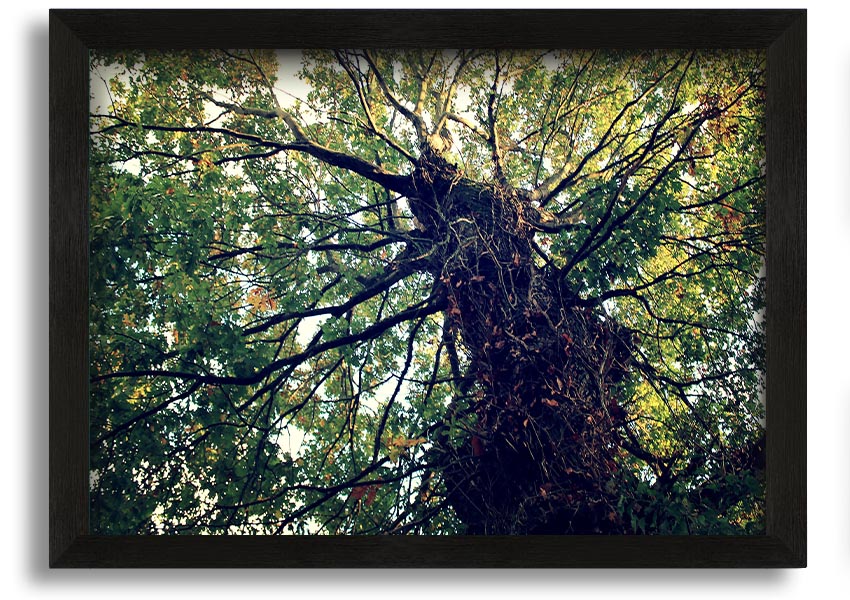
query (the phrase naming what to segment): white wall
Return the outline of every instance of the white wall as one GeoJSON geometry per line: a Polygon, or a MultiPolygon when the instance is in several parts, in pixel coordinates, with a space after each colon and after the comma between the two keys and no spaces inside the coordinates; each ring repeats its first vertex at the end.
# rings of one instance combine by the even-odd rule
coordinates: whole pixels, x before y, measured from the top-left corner
{"type": "MultiPolygon", "coordinates": [[[[200,596],[214,598],[333,595],[343,598],[411,598],[510,596],[535,599],[551,595],[602,598],[761,598],[834,597],[846,594],[850,561],[850,331],[847,307],[850,254],[850,42],[848,10],[839,2],[747,2],[747,8],[808,7],[809,11],[809,158],[809,356],[808,363],[809,569],[788,571],[493,571],[465,572],[451,571],[227,572],[47,571],[46,435],[47,289],[47,8],[115,7],[120,2],[74,2],[34,0],[4,2],[1,20],[3,50],[2,172],[5,180],[0,197],[4,267],[0,280],[3,350],[0,404],[4,409],[0,477],[0,514],[5,518],[1,585],[15,597],[158,599],[200,596]]],[[[512,2],[394,1],[356,3],[360,7],[521,7],[525,8],[602,7],[741,7],[733,2],[512,2]]],[[[132,3],[149,8],[199,7],[282,7],[285,2],[157,2],[132,3]]],[[[313,2],[299,6],[341,8],[342,2],[313,2]]]]}

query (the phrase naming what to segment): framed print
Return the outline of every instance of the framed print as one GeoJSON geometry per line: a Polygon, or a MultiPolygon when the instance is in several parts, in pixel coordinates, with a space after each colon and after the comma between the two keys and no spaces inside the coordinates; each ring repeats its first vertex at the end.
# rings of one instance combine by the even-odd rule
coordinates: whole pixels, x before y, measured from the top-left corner
{"type": "Polygon", "coordinates": [[[58,567],[369,567],[805,567],[805,11],[60,11],[50,14],[50,565],[58,567]]]}

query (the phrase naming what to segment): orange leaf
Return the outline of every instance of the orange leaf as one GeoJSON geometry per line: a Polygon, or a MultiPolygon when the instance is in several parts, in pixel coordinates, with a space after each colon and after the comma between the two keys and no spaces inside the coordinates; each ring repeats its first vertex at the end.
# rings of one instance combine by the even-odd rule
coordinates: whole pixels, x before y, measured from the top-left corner
{"type": "Polygon", "coordinates": [[[479,457],[484,454],[484,446],[483,442],[479,436],[475,435],[471,439],[472,446],[473,456],[479,457]]]}
{"type": "Polygon", "coordinates": [[[353,488],[351,492],[350,497],[355,500],[360,500],[366,493],[370,486],[360,485],[353,488]]]}

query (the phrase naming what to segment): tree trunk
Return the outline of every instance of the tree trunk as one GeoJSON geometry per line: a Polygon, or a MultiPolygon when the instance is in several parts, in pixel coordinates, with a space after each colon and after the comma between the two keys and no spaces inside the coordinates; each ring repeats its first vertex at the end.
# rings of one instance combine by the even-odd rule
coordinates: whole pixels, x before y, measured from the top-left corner
{"type": "Polygon", "coordinates": [[[533,231],[525,217],[534,210],[519,192],[501,187],[466,180],[455,166],[426,148],[414,177],[416,193],[409,204],[433,246],[426,267],[445,290],[450,331],[468,360],[469,368],[459,383],[457,396],[444,420],[457,426],[440,437],[437,444],[450,502],[471,534],[620,533],[625,529],[617,514],[615,481],[619,431],[625,416],[616,399],[616,389],[628,366],[631,344],[627,333],[598,312],[575,304],[573,291],[563,288],[555,266],[535,264],[532,241],[533,231]]]}

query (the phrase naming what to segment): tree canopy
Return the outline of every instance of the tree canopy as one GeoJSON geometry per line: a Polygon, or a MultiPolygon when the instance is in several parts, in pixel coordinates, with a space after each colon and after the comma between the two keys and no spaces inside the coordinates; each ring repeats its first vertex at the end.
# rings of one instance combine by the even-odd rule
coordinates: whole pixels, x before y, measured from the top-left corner
{"type": "Polygon", "coordinates": [[[185,52],[98,52],[91,59],[90,202],[91,530],[101,533],[446,534],[603,533],[743,534],[763,532],[764,190],[764,55],[747,51],[407,51],[339,50],[292,52],[213,50],[185,52]]]}

